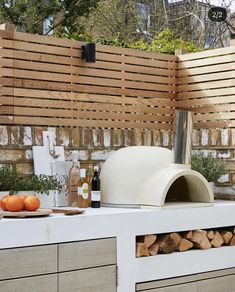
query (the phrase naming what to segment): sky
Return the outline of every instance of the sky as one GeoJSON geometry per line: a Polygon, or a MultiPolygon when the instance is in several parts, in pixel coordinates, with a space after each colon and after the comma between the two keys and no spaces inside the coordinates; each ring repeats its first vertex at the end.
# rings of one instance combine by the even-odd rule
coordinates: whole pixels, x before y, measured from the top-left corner
{"type": "MultiPolygon", "coordinates": [[[[231,11],[235,12],[235,0],[200,0],[198,1],[205,2],[210,2],[208,3],[218,6],[222,6],[223,8],[224,4],[227,8],[229,3],[230,5],[230,7],[231,11]]],[[[172,3],[180,1],[183,1],[181,0],[168,0],[169,4],[171,1],[172,3]]]]}
{"type": "Polygon", "coordinates": [[[226,3],[231,3],[230,9],[233,11],[235,11],[235,0],[226,0],[228,1],[224,0],[210,0],[210,3],[216,5],[221,6],[221,4],[225,2],[226,3]]]}

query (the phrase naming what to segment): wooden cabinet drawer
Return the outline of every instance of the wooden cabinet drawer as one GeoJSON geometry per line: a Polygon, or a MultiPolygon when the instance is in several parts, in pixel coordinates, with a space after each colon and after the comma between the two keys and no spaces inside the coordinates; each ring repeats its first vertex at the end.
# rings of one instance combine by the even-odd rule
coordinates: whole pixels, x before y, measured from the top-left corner
{"type": "Polygon", "coordinates": [[[26,276],[30,276],[57,272],[57,245],[46,245],[44,246],[38,246],[18,248],[0,250],[0,257],[1,261],[0,268],[0,280],[7,279],[16,278],[26,276]]]}
{"type": "Polygon", "coordinates": [[[0,281],[0,291],[3,292],[57,292],[57,276],[56,274],[54,275],[49,275],[37,276],[33,277],[16,279],[6,280],[0,281]]]}
{"type": "Polygon", "coordinates": [[[116,266],[106,266],[108,267],[103,267],[88,269],[69,272],[59,273],[59,291],[62,292],[116,292],[116,266]]]}
{"type": "Polygon", "coordinates": [[[59,271],[66,271],[87,268],[100,266],[107,265],[116,264],[116,238],[109,238],[107,239],[90,240],[77,242],[59,244],[59,271]]]}
{"type": "Polygon", "coordinates": [[[213,279],[203,280],[196,282],[187,283],[178,285],[159,288],[149,290],[140,290],[143,292],[195,292],[199,292],[197,291],[204,292],[234,292],[235,280],[235,276],[227,276],[223,277],[215,278],[213,279]]]}
{"type": "Polygon", "coordinates": [[[176,278],[149,282],[137,284],[137,290],[135,291],[142,292],[189,292],[187,291],[194,292],[222,292],[220,291],[227,292],[234,292],[235,282],[235,269],[226,269],[224,270],[216,271],[212,272],[204,273],[176,278]]]}

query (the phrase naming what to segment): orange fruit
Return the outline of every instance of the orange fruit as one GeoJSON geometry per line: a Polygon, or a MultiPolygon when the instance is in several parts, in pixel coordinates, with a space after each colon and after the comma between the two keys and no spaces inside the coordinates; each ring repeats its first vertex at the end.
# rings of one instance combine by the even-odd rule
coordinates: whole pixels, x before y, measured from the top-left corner
{"type": "Polygon", "coordinates": [[[23,204],[27,196],[23,195],[21,195],[18,197],[22,200],[23,204]]]}
{"type": "Polygon", "coordinates": [[[40,201],[38,197],[31,195],[33,196],[27,196],[24,201],[24,205],[26,210],[31,211],[36,211],[40,206],[40,201]]]}
{"type": "Polygon", "coordinates": [[[3,196],[0,202],[0,206],[4,211],[8,211],[8,209],[6,207],[6,200],[8,199],[9,195],[4,195],[6,196],[3,196]]]}
{"type": "Polygon", "coordinates": [[[9,196],[6,200],[6,201],[5,205],[8,211],[14,211],[12,212],[22,211],[24,207],[24,203],[23,202],[19,197],[20,196],[14,195],[9,196]]]}

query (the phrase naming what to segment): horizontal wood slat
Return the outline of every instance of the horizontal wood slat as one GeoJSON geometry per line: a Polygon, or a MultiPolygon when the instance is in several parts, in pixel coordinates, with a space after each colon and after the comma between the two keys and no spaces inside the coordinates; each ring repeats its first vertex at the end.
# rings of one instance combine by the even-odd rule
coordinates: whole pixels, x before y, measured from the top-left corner
{"type": "Polygon", "coordinates": [[[174,99],[176,95],[176,78],[177,56],[168,55],[123,48],[115,48],[97,44],[96,49],[96,63],[87,63],[81,59],[81,46],[85,43],[70,40],[26,34],[25,33],[0,31],[0,65],[1,69],[0,84],[0,123],[35,125],[70,126],[114,128],[127,128],[172,129],[175,106],[174,99]]]}
{"type": "Polygon", "coordinates": [[[195,99],[186,99],[178,101],[177,102],[177,106],[182,107],[187,107],[193,109],[209,108],[213,107],[215,110],[215,106],[216,104],[216,109],[219,109],[220,108],[219,104],[224,104],[228,107],[230,107],[228,109],[232,110],[231,105],[231,103],[235,103],[235,96],[222,96],[218,97],[205,98],[195,99]]]}
{"type": "Polygon", "coordinates": [[[202,90],[185,92],[179,92],[177,95],[178,99],[191,99],[200,98],[204,97],[205,98],[221,96],[221,97],[233,95],[234,93],[234,88],[232,87],[224,87],[226,88],[221,87],[223,88],[213,89],[209,89],[211,90],[206,89],[202,90]]]}
{"type": "Polygon", "coordinates": [[[231,46],[231,47],[220,48],[216,49],[199,52],[193,53],[191,53],[180,55],[179,56],[180,61],[184,62],[186,61],[200,59],[207,58],[212,56],[216,56],[232,54],[235,53],[235,46],[231,46]]]}
{"type": "MultiPolygon", "coordinates": [[[[16,61],[24,60],[28,61],[27,66],[30,66],[32,61],[37,62],[38,66],[43,66],[47,65],[51,66],[51,70],[58,68],[50,65],[53,64],[65,66],[61,67],[60,66],[60,70],[66,70],[69,68],[64,65],[70,66],[70,70],[77,70],[77,67],[84,68],[94,68],[107,70],[108,72],[112,71],[131,72],[142,74],[152,75],[157,76],[167,76],[175,77],[175,70],[171,70],[167,69],[150,67],[144,66],[139,66],[121,63],[108,62],[105,60],[98,60],[94,63],[86,63],[80,58],[74,58],[63,56],[58,56],[50,55],[42,53],[21,51],[4,49],[5,48],[0,48],[0,56],[8,58],[14,58],[14,66],[16,63],[16,61]]],[[[75,71],[70,71],[71,74],[75,71]]]]}
{"type": "MultiPolygon", "coordinates": [[[[107,95],[115,95],[132,97],[139,98],[158,98],[163,99],[161,98],[171,99],[175,97],[175,94],[166,92],[152,90],[136,89],[123,88],[107,86],[91,85],[78,84],[58,82],[54,82],[35,80],[22,79],[18,79],[14,78],[14,83],[15,87],[22,87],[30,89],[44,89],[54,91],[62,91],[82,93],[102,94],[107,95]]],[[[9,85],[9,86],[13,85],[13,79],[6,78],[2,81],[4,85],[9,85]]]]}
{"type": "Polygon", "coordinates": [[[177,107],[186,109],[194,112],[194,127],[199,129],[202,128],[215,128],[234,127],[235,123],[235,97],[234,93],[235,87],[235,75],[234,71],[235,67],[235,47],[228,48],[223,48],[190,54],[180,55],[178,57],[177,82],[177,107]]]}
{"type": "Polygon", "coordinates": [[[144,129],[168,129],[168,130],[172,129],[172,125],[171,124],[163,123],[155,123],[147,122],[143,123],[139,122],[114,121],[96,120],[87,120],[59,118],[55,118],[39,117],[41,118],[35,117],[21,117],[15,116],[14,119],[14,123],[16,124],[33,125],[37,125],[60,126],[82,127],[93,128],[97,128],[97,125],[102,128],[110,128],[110,125],[112,125],[112,128],[137,128],[144,129]]]}
{"type": "MultiPolygon", "coordinates": [[[[61,77],[65,76],[66,77],[71,75],[64,75],[66,74],[70,74],[82,76],[99,77],[108,78],[112,77],[112,79],[122,79],[130,81],[139,81],[143,82],[161,84],[161,83],[166,84],[170,84],[175,83],[175,80],[169,77],[163,76],[158,76],[154,75],[154,76],[144,74],[140,74],[143,72],[129,73],[124,71],[120,71],[112,70],[110,73],[110,70],[103,70],[99,68],[90,68],[73,66],[59,65],[55,65],[51,66],[51,64],[31,61],[31,62],[19,60],[7,59],[0,59],[0,66],[4,67],[8,67],[12,68],[14,62],[14,68],[17,69],[32,70],[38,71],[39,74],[41,71],[48,72],[53,72],[62,74],[61,77]]],[[[65,79],[61,81],[66,81],[65,79]]],[[[20,70],[17,72],[21,72],[20,70]]]]}
{"type": "MultiPolygon", "coordinates": [[[[158,53],[153,52],[149,52],[138,50],[126,48],[122,48],[121,50],[117,47],[107,46],[99,44],[97,44],[97,51],[99,51],[109,53],[113,53],[121,55],[125,54],[130,56],[134,55],[138,57],[157,59],[158,60],[172,61],[176,62],[177,61],[177,57],[173,55],[169,55],[158,53]]],[[[15,32],[14,35],[14,39],[17,40],[25,41],[31,43],[39,43],[58,46],[67,47],[77,47],[78,43],[77,41],[65,39],[52,38],[47,36],[43,36],[31,34],[27,34],[20,32],[15,32]]],[[[5,36],[6,35],[6,31],[0,31],[4,34],[2,35],[5,36]]],[[[83,42],[79,42],[82,46],[83,42]]],[[[9,34],[9,32],[7,32],[7,37],[9,34]]],[[[1,33],[0,37],[2,37],[1,33]]]]}

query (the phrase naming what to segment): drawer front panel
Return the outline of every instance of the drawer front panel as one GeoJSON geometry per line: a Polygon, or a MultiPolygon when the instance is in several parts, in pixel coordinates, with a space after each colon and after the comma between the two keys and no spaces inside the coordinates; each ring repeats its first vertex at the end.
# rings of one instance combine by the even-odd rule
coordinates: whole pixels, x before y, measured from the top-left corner
{"type": "Polygon", "coordinates": [[[57,275],[45,275],[43,276],[38,276],[26,278],[7,280],[0,281],[0,291],[3,292],[57,292],[57,275]]]}
{"type": "Polygon", "coordinates": [[[204,292],[234,292],[235,282],[235,269],[229,269],[225,270],[218,271],[205,273],[182,277],[175,278],[171,279],[161,280],[153,282],[143,283],[137,284],[137,291],[142,292],[189,292],[187,291],[194,292],[199,292],[197,291],[204,292]]]}
{"type": "Polygon", "coordinates": [[[232,276],[229,276],[217,278],[206,280],[202,280],[198,282],[187,283],[179,285],[153,289],[149,290],[140,290],[143,292],[195,292],[199,292],[197,291],[204,292],[234,292],[235,280],[235,275],[230,275],[232,276]]]}
{"type": "Polygon", "coordinates": [[[105,239],[92,240],[76,242],[69,243],[59,244],[59,271],[66,271],[101,266],[105,265],[116,264],[116,238],[109,238],[105,239]]]}
{"type": "Polygon", "coordinates": [[[51,273],[57,272],[57,245],[44,245],[46,246],[41,246],[18,248],[0,250],[0,257],[1,261],[0,268],[0,280],[20,277],[51,273]]]}
{"type": "Polygon", "coordinates": [[[59,291],[62,292],[116,292],[116,266],[109,266],[105,267],[102,267],[82,270],[70,272],[60,273],[59,276],[59,291]]]}

